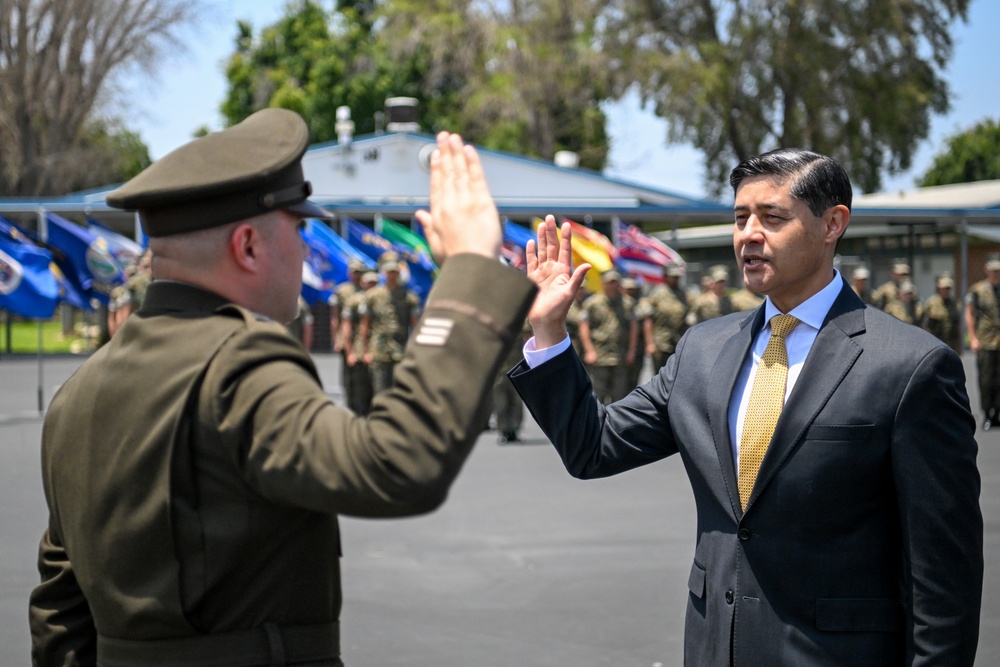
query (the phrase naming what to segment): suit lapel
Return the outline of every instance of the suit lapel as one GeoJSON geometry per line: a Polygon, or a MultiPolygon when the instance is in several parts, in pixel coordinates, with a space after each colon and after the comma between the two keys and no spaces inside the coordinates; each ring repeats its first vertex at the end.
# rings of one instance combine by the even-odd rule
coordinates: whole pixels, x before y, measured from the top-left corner
{"type": "Polygon", "coordinates": [[[771,443],[762,462],[755,485],[747,506],[748,511],[786,460],[802,440],[808,429],[862,352],[862,348],[852,337],[865,332],[864,305],[845,282],[810,350],[801,372],[777,423],[771,443]]]}
{"type": "Polygon", "coordinates": [[[734,514],[737,518],[742,514],[732,447],[732,438],[729,428],[729,420],[728,413],[734,387],[745,358],[749,354],[752,343],[757,332],[763,327],[764,307],[760,306],[753,314],[742,321],[738,332],[725,341],[714,366],[708,385],[711,389],[709,401],[709,413],[714,441],[727,491],[734,514]]]}

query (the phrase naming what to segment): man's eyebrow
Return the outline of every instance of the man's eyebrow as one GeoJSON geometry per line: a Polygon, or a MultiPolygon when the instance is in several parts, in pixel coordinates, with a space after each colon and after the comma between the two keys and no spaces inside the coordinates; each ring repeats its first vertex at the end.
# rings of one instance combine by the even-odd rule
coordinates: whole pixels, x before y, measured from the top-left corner
{"type": "MultiPolygon", "coordinates": [[[[787,212],[791,209],[776,203],[765,203],[753,207],[770,211],[787,212]]],[[[738,212],[749,211],[752,207],[748,205],[735,204],[734,211],[738,212]]]]}

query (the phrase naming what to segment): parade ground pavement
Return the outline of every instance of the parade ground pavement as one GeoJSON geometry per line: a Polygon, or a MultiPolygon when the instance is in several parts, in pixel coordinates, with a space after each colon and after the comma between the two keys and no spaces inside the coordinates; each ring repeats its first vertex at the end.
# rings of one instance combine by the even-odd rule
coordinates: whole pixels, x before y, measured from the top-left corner
{"type": "MultiPolygon", "coordinates": [[[[496,433],[484,432],[442,508],[427,516],[396,520],[364,520],[342,517],[344,607],[342,614],[342,655],[348,667],[428,666],[463,667],[556,666],[670,667],[682,665],[683,622],[695,537],[695,518],[692,494],[679,456],[606,480],[580,481],[569,478],[551,445],[526,414],[521,444],[498,445],[496,433]]],[[[39,446],[42,425],[38,387],[43,407],[83,359],[74,357],[45,358],[40,367],[35,357],[0,356],[0,529],[0,666],[29,665],[28,595],[37,578],[36,550],[47,516],[41,488],[39,446]]],[[[985,529],[986,572],[977,666],[1000,666],[1000,430],[977,431],[985,529]]],[[[341,402],[339,358],[322,354],[315,356],[328,393],[341,402]]],[[[978,404],[972,355],[964,357],[973,407],[978,404]]]]}

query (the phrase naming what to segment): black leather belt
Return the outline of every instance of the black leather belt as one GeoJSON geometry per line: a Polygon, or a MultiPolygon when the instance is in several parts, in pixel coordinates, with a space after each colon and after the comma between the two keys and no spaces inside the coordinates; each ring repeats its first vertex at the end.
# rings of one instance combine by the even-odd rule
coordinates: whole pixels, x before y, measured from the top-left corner
{"type": "Polygon", "coordinates": [[[249,630],[158,640],[125,640],[98,636],[97,649],[97,663],[102,667],[134,667],[170,665],[183,665],[187,667],[279,667],[295,663],[328,661],[332,665],[340,665],[339,654],[339,624],[335,623],[295,626],[279,626],[272,624],[249,630]]]}

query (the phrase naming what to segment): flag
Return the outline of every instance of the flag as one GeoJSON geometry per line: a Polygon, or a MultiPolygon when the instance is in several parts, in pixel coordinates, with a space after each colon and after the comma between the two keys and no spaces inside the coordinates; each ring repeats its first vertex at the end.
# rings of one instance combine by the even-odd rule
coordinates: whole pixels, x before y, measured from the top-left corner
{"type": "Polygon", "coordinates": [[[124,268],[127,264],[136,264],[144,251],[144,247],[135,241],[108,228],[92,217],[87,216],[88,230],[99,237],[104,238],[112,254],[118,263],[119,267],[124,268]]]}
{"type": "Polygon", "coordinates": [[[393,242],[357,221],[345,219],[347,227],[347,238],[350,244],[362,252],[372,260],[377,261],[384,252],[395,251],[400,255],[401,281],[405,282],[423,301],[429,293],[434,279],[433,272],[415,251],[408,246],[393,242]]]}
{"type": "Polygon", "coordinates": [[[311,226],[307,226],[301,230],[301,235],[307,248],[307,254],[305,261],[320,282],[320,287],[331,291],[335,285],[345,279],[347,274],[346,267],[347,259],[333,247],[311,226]]]}
{"type": "MultiPolygon", "coordinates": [[[[93,310],[90,300],[77,288],[68,281],[53,259],[51,251],[49,252],[50,260],[49,269],[57,285],[58,291],[58,299],[82,310],[93,310]]],[[[0,216],[0,238],[5,239],[13,243],[18,243],[36,246],[42,249],[48,249],[35,234],[0,216]]]]}
{"type": "MultiPolygon", "coordinates": [[[[571,225],[572,237],[571,244],[573,263],[575,267],[587,262],[592,267],[584,279],[584,286],[590,293],[603,293],[603,285],[600,274],[615,268],[614,260],[608,248],[614,249],[606,237],[596,231],[569,220],[565,220],[571,225]]],[[[541,220],[536,218],[535,223],[536,229],[541,220]]]]}
{"type": "Polygon", "coordinates": [[[425,238],[408,227],[382,216],[377,216],[375,223],[375,230],[391,242],[409,249],[422,267],[429,271],[435,271],[437,267],[433,259],[430,247],[425,238]]]}
{"type": "Polygon", "coordinates": [[[641,278],[648,283],[663,283],[663,267],[671,264],[684,267],[685,263],[681,256],[674,250],[654,237],[646,234],[637,227],[615,218],[613,222],[613,232],[624,268],[630,274],[641,278]]]}
{"type": "Polygon", "coordinates": [[[324,281],[311,265],[308,259],[303,261],[302,284],[301,294],[304,300],[310,305],[329,302],[332,295],[331,289],[325,286],[324,281]]]}
{"type": "MultiPolygon", "coordinates": [[[[368,265],[373,264],[366,255],[358,250],[332,229],[323,222],[317,219],[312,219],[309,226],[310,230],[317,236],[325,242],[327,246],[335,250],[342,256],[346,258],[345,267],[352,260],[358,260],[368,265]]],[[[344,277],[337,280],[340,282],[346,279],[346,268],[344,277]]]]}
{"type": "Polygon", "coordinates": [[[47,244],[57,252],[53,252],[56,263],[74,286],[87,295],[95,297],[102,303],[107,304],[109,295],[114,286],[121,284],[124,280],[121,269],[110,250],[107,241],[85,228],[62,218],[52,213],[45,213],[48,229],[47,244]]]}
{"type": "Polygon", "coordinates": [[[55,278],[49,269],[52,258],[51,253],[44,249],[30,244],[13,242],[3,238],[0,242],[0,307],[25,317],[47,319],[51,317],[55,309],[59,294],[55,278]]]}
{"type": "Polygon", "coordinates": [[[507,263],[515,268],[526,269],[526,248],[528,240],[536,240],[534,234],[528,229],[505,219],[503,223],[503,239],[501,247],[501,255],[507,263]]]}

